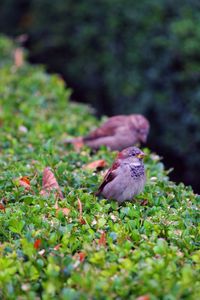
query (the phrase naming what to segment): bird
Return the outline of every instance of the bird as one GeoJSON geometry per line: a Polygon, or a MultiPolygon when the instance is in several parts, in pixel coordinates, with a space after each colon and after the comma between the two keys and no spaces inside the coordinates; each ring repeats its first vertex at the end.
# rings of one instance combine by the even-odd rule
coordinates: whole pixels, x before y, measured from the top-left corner
{"type": "Polygon", "coordinates": [[[70,143],[74,144],[77,143],[81,143],[86,145],[95,150],[99,149],[101,146],[105,146],[111,150],[116,150],[121,151],[127,147],[132,146],[136,144],[141,142],[145,143],[148,135],[150,126],[149,122],[143,115],[137,114],[133,114],[129,115],[119,115],[111,117],[106,121],[98,128],[90,132],[87,136],[70,139],[65,140],[66,143],[70,143]]]}
{"type": "Polygon", "coordinates": [[[119,153],[111,168],[107,172],[97,192],[96,191],[96,196],[101,194],[107,199],[111,199],[115,200],[120,204],[128,200],[133,200],[133,197],[143,191],[145,185],[146,179],[145,171],[143,161],[145,155],[143,151],[136,147],[129,147],[119,152],[119,153]]]}

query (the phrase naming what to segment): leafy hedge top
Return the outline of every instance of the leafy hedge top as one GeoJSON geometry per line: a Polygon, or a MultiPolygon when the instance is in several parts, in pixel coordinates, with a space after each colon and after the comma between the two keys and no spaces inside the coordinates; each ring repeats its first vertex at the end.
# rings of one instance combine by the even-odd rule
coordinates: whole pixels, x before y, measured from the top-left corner
{"type": "Polygon", "coordinates": [[[163,154],[168,165],[176,167],[176,172],[171,174],[171,178],[190,184],[199,192],[200,146],[200,46],[200,0],[134,0],[103,0],[99,1],[89,0],[59,0],[55,1],[43,0],[0,0],[0,31],[13,36],[20,34],[27,33],[29,38],[27,45],[30,51],[30,59],[35,62],[41,62],[48,66],[49,70],[62,73],[68,83],[74,90],[74,98],[91,103],[99,113],[115,114],[136,112],[143,113],[151,121],[151,134],[148,142],[150,147],[163,154]]]}
{"type": "Polygon", "coordinates": [[[147,157],[145,162],[148,180],[144,193],[140,195],[134,203],[127,202],[119,208],[115,201],[98,201],[93,192],[97,189],[103,174],[82,167],[98,159],[103,159],[110,165],[115,155],[103,148],[93,155],[87,147],[77,153],[71,146],[65,147],[61,141],[67,135],[81,135],[97,124],[88,107],[68,102],[70,92],[59,77],[47,75],[41,67],[33,67],[25,63],[20,69],[15,66],[11,54],[14,45],[8,40],[0,38],[0,54],[8,52],[0,63],[2,67],[0,71],[0,123],[0,164],[1,168],[0,183],[0,197],[4,199],[0,205],[0,297],[4,299],[37,299],[92,299],[134,299],[145,294],[146,299],[197,299],[200,292],[200,277],[199,270],[200,256],[198,236],[198,198],[191,189],[181,184],[177,186],[167,178],[167,174],[157,156],[146,149],[147,157]],[[55,208],[56,195],[53,193],[48,197],[41,196],[42,172],[46,166],[50,166],[56,177],[65,198],[59,201],[60,210],[55,208]],[[31,191],[20,185],[19,179],[25,176],[30,179],[31,191]],[[85,222],[80,221],[80,202],[82,206],[82,217],[85,222]],[[67,212],[61,208],[68,208],[67,212]]]}

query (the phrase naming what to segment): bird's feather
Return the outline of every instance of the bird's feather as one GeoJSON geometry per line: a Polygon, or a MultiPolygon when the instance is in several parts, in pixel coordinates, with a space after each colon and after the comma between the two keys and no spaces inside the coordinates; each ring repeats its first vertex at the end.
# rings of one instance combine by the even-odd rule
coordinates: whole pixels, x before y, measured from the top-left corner
{"type": "Polygon", "coordinates": [[[115,171],[119,166],[120,165],[119,161],[115,161],[111,168],[109,169],[104,178],[102,183],[99,188],[96,194],[97,195],[101,194],[102,191],[106,185],[114,179],[117,175],[115,172],[115,171]]]}
{"type": "Polygon", "coordinates": [[[125,124],[124,119],[125,118],[127,117],[123,115],[118,115],[120,116],[115,116],[110,118],[103,124],[98,128],[94,130],[89,134],[85,137],[84,136],[84,141],[87,141],[100,138],[102,137],[111,136],[115,135],[117,130],[121,125],[122,127],[123,121],[125,124]]]}

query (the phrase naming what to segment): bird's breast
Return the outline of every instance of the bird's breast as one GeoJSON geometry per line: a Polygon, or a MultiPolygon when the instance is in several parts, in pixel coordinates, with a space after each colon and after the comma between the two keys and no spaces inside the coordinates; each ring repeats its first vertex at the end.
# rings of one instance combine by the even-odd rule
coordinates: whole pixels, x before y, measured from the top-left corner
{"type": "Polygon", "coordinates": [[[140,179],[139,178],[144,176],[145,174],[144,165],[140,165],[142,164],[136,166],[136,165],[131,166],[133,165],[130,165],[129,167],[130,173],[132,178],[136,179],[140,179]]]}

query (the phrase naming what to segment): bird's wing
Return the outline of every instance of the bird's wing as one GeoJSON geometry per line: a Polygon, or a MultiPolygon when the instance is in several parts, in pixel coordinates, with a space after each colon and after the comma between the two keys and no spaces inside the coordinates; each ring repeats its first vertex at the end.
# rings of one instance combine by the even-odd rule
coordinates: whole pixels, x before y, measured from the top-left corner
{"type": "Polygon", "coordinates": [[[108,171],[105,176],[102,183],[101,184],[96,194],[97,195],[99,195],[107,184],[113,180],[117,175],[116,173],[116,169],[118,168],[120,164],[119,161],[115,161],[115,162],[112,166],[108,171]]]}
{"type": "Polygon", "coordinates": [[[117,130],[120,126],[124,126],[124,122],[126,121],[126,116],[120,115],[119,116],[115,116],[110,118],[98,128],[93,131],[90,133],[85,137],[84,136],[84,141],[87,141],[100,138],[102,137],[111,136],[115,135],[115,134],[117,130]]]}

